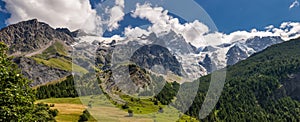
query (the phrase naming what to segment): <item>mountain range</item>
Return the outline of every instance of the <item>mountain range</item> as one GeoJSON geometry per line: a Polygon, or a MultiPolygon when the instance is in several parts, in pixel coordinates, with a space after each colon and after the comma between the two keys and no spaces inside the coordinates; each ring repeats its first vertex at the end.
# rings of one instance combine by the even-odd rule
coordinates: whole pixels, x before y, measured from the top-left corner
{"type": "MultiPolygon", "coordinates": [[[[155,65],[163,65],[163,68],[170,70],[173,74],[187,78],[194,79],[205,75],[217,70],[236,63],[247,58],[253,54],[261,51],[274,44],[282,43],[284,41],[279,37],[256,37],[245,40],[238,40],[232,43],[226,43],[219,45],[208,45],[204,47],[195,47],[184,39],[181,35],[177,34],[173,31],[163,34],[158,35],[153,33],[132,39],[123,37],[115,39],[101,38],[95,35],[88,34],[81,30],[79,30],[72,32],[65,28],[60,28],[54,29],[47,24],[34,19],[33,19],[8,26],[0,31],[0,40],[9,46],[9,55],[16,57],[15,61],[22,70],[22,73],[27,77],[35,81],[32,85],[33,86],[39,85],[58,80],[63,78],[70,74],[72,69],[71,67],[73,63],[71,59],[72,47],[80,48],[84,42],[88,45],[96,45],[98,49],[96,59],[96,63],[103,64],[102,68],[109,68],[110,62],[110,58],[116,45],[126,45],[129,47],[143,48],[143,45],[154,44],[165,48],[170,51],[163,51],[162,54],[173,55],[176,63],[171,65],[163,64],[164,61],[170,60],[166,57],[156,58],[145,62],[141,60],[149,59],[150,55],[146,53],[144,49],[149,49],[150,52],[157,51],[158,48],[147,48],[141,49],[135,53],[139,53],[143,55],[131,57],[135,61],[133,61],[144,68],[151,69],[155,65]],[[142,56],[146,59],[144,59],[139,56],[142,56]],[[106,52],[110,49],[109,53],[106,52]]],[[[74,64],[77,70],[86,72],[85,66],[79,66],[74,64]]]]}
{"type": "Polygon", "coordinates": [[[34,81],[30,85],[37,88],[39,98],[60,97],[73,97],[81,95],[92,95],[93,93],[87,90],[79,91],[74,88],[74,77],[85,77],[90,81],[80,80],[79,84],[83,89],[90,86],[94,88],[100,86],[101,90],[114,105],[127,109],[142,99],[136,100],[128,95],[146,96],[151,98],[144,100],[157,105],[169,105],[179,110],[186,115],[196,118],[200,121],[294,121],[299,121],[300,108],[299,83],[300,39],[284,41],[279,37],[257,37],[225,43],[218,45],[206,45],[202,47],[197,47],[188,42],[179,34],[172,31],[161,34],[152,33],[135,38],[119,37],[104,38],[79,30],[72,32],[65,28],[54,29],[47,24],[34,19],[11,25],[0,31],[0,38],[9,48],[7,53],[18,66],[24,76],[34,81]],[[228,70],[222,95],[216,105],[206,118],[199,118],[199,112],[208,92],[212,72],[217,72],[225,68],[228,70]],[[194,101],[190,102],[190,106],[185,106],[184,102],[193,95],[191,89],[198,86],[194,101]],[[96,77],[90,72],[95,70],[96,77]],[[71,95],[65,91],[72,91],[71,95]],[[179,92],[179,88],[184,90],[179,92]]]}

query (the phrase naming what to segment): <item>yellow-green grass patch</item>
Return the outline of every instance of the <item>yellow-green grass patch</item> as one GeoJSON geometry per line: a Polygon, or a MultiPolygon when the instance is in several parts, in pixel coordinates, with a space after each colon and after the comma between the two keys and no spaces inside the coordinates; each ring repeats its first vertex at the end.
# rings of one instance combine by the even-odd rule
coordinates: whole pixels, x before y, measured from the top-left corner
{"type": "Polygon", "coordinates": [[[72,71],[84,73],[88,73],[89,72],[85,69],[75,64],[74,64],[70,61],[66,59],[62,58],[52,58],[48,60],[40,59],[42,58],[36,58],[36,57],[32,59],[36,60],[39,63],[55,68],[56,68],[68,71],[72,71]]]}

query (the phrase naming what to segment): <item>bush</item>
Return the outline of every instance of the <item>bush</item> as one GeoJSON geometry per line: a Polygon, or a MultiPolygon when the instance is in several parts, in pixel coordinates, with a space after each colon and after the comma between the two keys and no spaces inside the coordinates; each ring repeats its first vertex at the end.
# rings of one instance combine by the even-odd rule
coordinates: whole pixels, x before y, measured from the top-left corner
{"type": "Polygon", "coordinates": [[[50,107],[55,107],[55,104],[50,104],[50,107]]]}
{"type": "Polygon", "coordinates": [[[123,106],[122,104],[122,109],[128,109],[130,107],[126,104],[124,104],[123,106]]]}
{"type": "Polygon", "coordinates": [[[49,112],[53,117],[56,117],[58,115],[59,111],[56,109],[50,109],[49,112]]]}
{"type": "Polygon", "coordinates": [[[78,122],[81,122],[88,121],[88,117],[89,119],[88,115],[84,114],[80,115],[80,118],[78,122]]]}
{"type": "Polygon", "coordinates": [[[158,105],[158,101],[156,99],[154,102],[154,105],[158,105]]]}
{"type": "Polygon", "coordinates": [[[89,112],[87,111],[89,110],[84,110],[82,115],[80,115],[80,117],[78,121],[79,122],[81,122],[88,121],[88,120],[91,116],[89,112]]]}

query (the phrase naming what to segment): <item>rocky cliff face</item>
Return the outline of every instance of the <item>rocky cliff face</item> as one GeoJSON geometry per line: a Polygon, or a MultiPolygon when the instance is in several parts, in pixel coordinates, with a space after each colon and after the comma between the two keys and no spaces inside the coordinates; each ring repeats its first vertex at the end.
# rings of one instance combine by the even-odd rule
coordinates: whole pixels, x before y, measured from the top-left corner
{"type": "Polygon", "coordinates": [[[249,54],[240,47],[241,46],[235,45],[234,45],[234,46],[230,48],[226,54],[227,58],[227,65],[231,65],[235,64],[240,61],[245,59],[250,56],[248,55],[249,54]]]}
{"type": "MultiPolygon", "coordinates": [[[[69,50],[70,46],[75,40],[70,36],[62,32],[56,30],[51,27],[47,24],[39,21],[35,19],[32,20],[20,22],[16,24],[10,25],[0,31],[0,41],[8,45],[9,49],[8,54],[15,57],[14,61],[19,67],[22,71],[22,74],[26,77],[34,81],[31,85],[32,86],[40,85],[49,82],[53,81],[58,80],[71,74],[71,72],[60,69],[54,68],[45,64],[41,63],[37,63],[32,57],[42,53],[49,48],[54,48],[48,50],[48,53],[59,54],[59,53],[54,51],[69,50]],[[69,48],[67,49],[53,49],[59,47],[53,46],[58,42],[65,46],[59,48],[69,48]]],[[[54,57],[43,57],[47,59],[54,57]]]]}
{"type": "Polygon", "coordinates": [[[20,54],[24,54],[37,50],[41,49],[54,42],[57,40],[64,42],[69,45],[70,44],[75,41],[74,40],[74,39],[68,35],[62,32],[57,31],[49,26],[49,25],[45,23],[39,22],[35,19],[32,20],[20,22],[16,24],[11,25],[5,28],[0,31],[0,40],[9,46],[9,54],[16,54],[14,55],[20,54]]]}
{"type": "Polygon", "coordinates": [[[34,81],[34,82],[30,84],[30,86],[34,86],[41,85],[50,81],[53,81],[58,80],[69,75],[71,75],[71,73],[66,71],[54,68],[49,67],[45,65],[37,63],[36,61],[30,58],[23,57],[19,57],[14,59],[14,62],[18,64],[19,68],[23,69],[22,70],[22,74],[26,77],[34,81]]]}
{"type": "Polygon", "coordinates": [[[199,62],[199,64],[203,66],[206,70],[208,72],[213,72],[211,71],[216,70],[216,67],[214,63],[208,55],[207,54],[202,62],[199,62]]]}
{"type": "Polygon", "coordinates": [[[199,49],[186,41],[182,35],[178,34],[171,30],[170,32],[160,35],[158,35],[154,33],[152,33],[147,36],[145,36],[138,41],[140,41],[147,42],[151,44],[159,45],[162,47],[167,48],[172,55],[175,56],[181,66],[183,70],[181,71],[185,73],[185,77],[186,79],[195,80],[195,79],[200,77],[206,75],[206,70],[203,66],[199,65],[200,54],[199,56],[200,51],[199,49]]]}
{"type": "Polygon", "coordinates": [[[254,51],[259,52],[265,49],[270,46],[276,44],[281,43],[284,41],[279,37],[255,37],[252,39],[250,39],[246,41],[246,45],[254,50],[254,51]]]}
{"type": "Polygon", "coordinates": [[[292,74],[289,74],[287,79],[283,80],[283,89],[282,89],[284,94],[291,97],[292,98],[298,101],[300,101],[300,73],[296,73],[292,74]]]}
{"type": "Polygon", "coordinates": [[[133,55],[130,60],[135,63],[139,66],[148,69],[150,69],[159,74],[167,74],[167,71],[170,71],[179,76],[181,76],[184,74],[183,71],[181,64],[178,61],[175,56],[172,55],[167,48],[157,45],[147,45],[138,49],[133,55]]]}
{"type": "Polygon", "coordinates": [[[143,69],[135,65],[125,65],[117,68],[116,71],[112,72],[110,71],[104,74],[101,85],[104,91],[107,93],[122,92],[128,94],[134,94],[142,92],[149,88],[149,87],[152,83],[151,79],[150,78],[145,69],[143,69]],[[126,73],[127,71],[128,73],[128,74],[126,73]],[[117,74],[119,75],[114,75],[117,74]]]}
{"type": "MultiPolygon", "coordinates": [[[[218,69],[222,69],[228,65],[232,65],[242,60],[244,60],[253,54],[261,51],[272,45],[277,44],[284,41],[279,37],[256,37],[250,38],[246,40],[242,40],[229,43],[225,43],[218,45],[209,45],[202,47],[196,47],[190,43],[185,40],[182,36],[178,34],[171,30],[170,32],[162,34],[158,34],[152,33],[135,38],[125,38],[121,41],[117,41],[117,44],[110,45],[109,43],[100,45],[99,51],[97,53],[97,62],[104,65],[105,70],[109,68],[111,53],[116,52],[113,47],[119,44],[118,43],[126,45],[123,48],[130,47],[128,50],[137,50],[140,52],[144,53],[144,56],[134,57],[134,61],[141,66],[145,68],[150,68],[154,66],[149,63],[152,61],[149,61],[143,59],[151,57],[147,52],[147,48],[137,49],[146,45],[158,45],[164,48],[168,49],[171,55],[175,56],[182,68],[189,78],[194,79],[205,75],[214,71],[218,69]]],[[[95,40],[85,40],[89,38],[84,38],[78,37],[81,41],[92,42],[95,40]]],[[[129,52],[128,55],[131,55],[135,52],[129,52]]],[[[125,54],[125,52],[120,50],[121,54],[125,54]]],[[[96,39],[92,36],[88,36],[92,39],[96,39]]],[[[99,40],[98,42],[99,43],[106,40],[99,40]]],[[[180,73],[176,72],[177,76],[180,73]]],[[[96,43],[91,43],[94,45],[98,43],[96,43]]]]}
{"type": "Polygon", "coordinates": [[[254,38],[246,40],[246,42],[242,43],[237,43],[229,49],[226,55],[227,57],[227,65],[231,65],[235,64],[240,61],[243,60],[244,60],[253,54],[261,51],[272,45],[280,43],[284,42],[283,41],[280,37],[254,37],[254,38]]]}
{"type": "Polygon", "coordinates": [[[89,35],[82,30],[77,30],[72,32],[67,28],[57,28],[54,30],[61,32],[62,32],[72,37],[76,37],[83,36],[89,35]]]}
{"type": "Polygon", "coordinates": [[[208,46],[204,47],[202,51],[200,51],[201,56],[202,54],[203,60],[199,62],[201,65],[207,68],[208,66],[207,72],[209,73],[213,71],[217,69],[220,69],[226,67],[226,65],[233,65],[240,61],[247,59],[250,56],[255,53],[257,53],[265,49],[270,46],[276,44],[281,43],[284,41],[279,37],[256,37],[245,40],[238,41],[231,43],[226,43],[221,45],[213,46],[208,46]],[[209,58],[211,62],[211,64],[207,63],[208,59],[209,58]],[[217,67],[213,70],[210,68],[215,66],[217,67]]]}

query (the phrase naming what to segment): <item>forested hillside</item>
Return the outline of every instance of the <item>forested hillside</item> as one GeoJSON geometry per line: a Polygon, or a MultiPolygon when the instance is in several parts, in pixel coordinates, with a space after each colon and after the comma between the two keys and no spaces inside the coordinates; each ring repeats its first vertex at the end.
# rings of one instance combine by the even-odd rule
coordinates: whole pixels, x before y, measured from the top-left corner
{"type": "MultiPolygon", "coordinates": [[[[209,116],[201,121],[217,121],[221,120],[230,121],[300,121],[300,105],[299,96],[300,82],[299,78],[300,66],[300,38],[272,46],[260,53],[254,55],[247,59],[227,68],[227,76],[225,85],[219,101],[209,116]]],[[[187,114],[195,117],[199,117],[199,112],[207,91],[210,81],[210,75],[208,75],[193,82],[200,82],[198,94],[193,104],[190,108],[187,114]]],[[[184,86],[192,83],[186,83],[181,86],[184,86]]]]}
{"type": "Polygon", "coordinates": [[[85,96],[92,95],[101,94],[101,91],[94,89],[97,89],[99,81],[98,83],[97,79],[90,79],[89,76],[90,78],[92,74],[85,74],[84,76],[80,77],[75,75],[75,76],[70,75],[64,80],[60,82],[52,84],[44,85],[37,88],[36,89],[36,96],[38,99],[55,98],[63,98],[72,97],[85,96]],[[77,82],[76,82],[73,80],[77,78],[82,80],[77,80],[77,82]]]}

